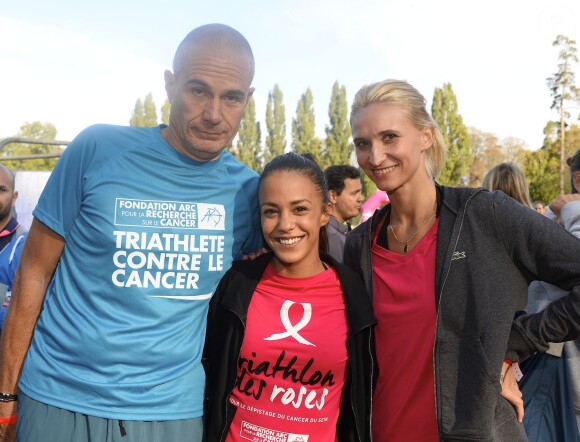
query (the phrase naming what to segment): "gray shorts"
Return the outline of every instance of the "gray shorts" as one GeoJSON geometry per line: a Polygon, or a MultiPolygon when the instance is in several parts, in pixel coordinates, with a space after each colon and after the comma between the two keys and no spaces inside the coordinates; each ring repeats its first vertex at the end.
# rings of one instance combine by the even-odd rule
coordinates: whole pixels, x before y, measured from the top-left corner
{"type": "Polygon", "coordinates": [[[203,417],[170,421],[142,421],[109,419],[90,416],[65,410],[38,402],[20,392],[18,402],[17,442],[201,442],[203,438],[203,417]]]}

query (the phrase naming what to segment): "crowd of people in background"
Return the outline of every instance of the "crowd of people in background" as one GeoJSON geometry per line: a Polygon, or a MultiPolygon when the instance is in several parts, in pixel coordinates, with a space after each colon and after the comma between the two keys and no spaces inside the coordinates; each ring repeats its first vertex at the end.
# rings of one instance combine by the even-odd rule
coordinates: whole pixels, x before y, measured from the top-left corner
{"type": "MultiPolygon", "coordinates": [[[[524,423],[529,440],[534,441],[573,441],[578,439],[580,431],[580,339],[563,343],[550,343],[546,352],[538,352],[524,362],[522,366],[525,376],[520,383],[526,412],[524,423]]],[[[484,178],[482,186],[490,190],[500,190],[524,206],[532,208],[542,215],[547,215],[546,206],[541,200],[530,203],[529,188],[525,175],[518,166],[512,163],[502,163],[490,169],[484,178]]],[[[547,206],[555,221],[576,238],[580,238],[580,149],[566,161],[570,169],[570,193],[558,197],[547,206]]],[[[525,312],[536,313],[541,311],[549,304],[567,294],[564,290],[543,281],[533,281],[529,287],[525,312]]]]}
{"type": "Polygon", "coordinates": [[[501,163],[487,172],[480,188],[447,187],[436,182],[446,157],[446,145],[421,93],[406,81],[385,80],[360,87],[349,114],[357,165],[336,164],[323,171],[313,156],[286,153],[271,159],[260,176],[224,150],[235,136],[252,93],[255,63],[250,44],[239,32],[225,25],[211,24],[194,29],[182,40],[164,77],[171,110],[168,125],[149,128],[96,125],[83,130],[65,150],[41,196],[30,231],[24,233],[12,211],[17,195],[12,172],[0,166],[0,294],[3,300],[0,357],[0,442],[139,442],[216,441],[361,442],[510,441],[580,441],[580,149],[570,159],[571,192],[547,203],[531,200],[525,176],[515,163],[501,163]],[[377,209],[363,216],[361,171],[377,186],[377,209]]]}

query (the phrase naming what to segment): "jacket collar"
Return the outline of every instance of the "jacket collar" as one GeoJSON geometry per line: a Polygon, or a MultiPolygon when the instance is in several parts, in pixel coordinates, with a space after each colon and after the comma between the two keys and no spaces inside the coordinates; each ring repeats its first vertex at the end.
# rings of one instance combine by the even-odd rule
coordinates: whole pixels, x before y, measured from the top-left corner
{"type": "Polygon", "coordinates": [[[348,233],[349,229],[349,225],[341,222],[335,217],[332,214],[329,218],[328,226],[345,235],[348,233]]]}
{"type": "Polygon", "coordinates": [[[444,186],[436,183],[437,188],[440,196],[441,206],[445,206],[451,212],[456,215],[464,208],[467,201],[474,195],[482,191],[482,188],[461,188],[444,186]]]}
{"type": "MultiPolygon", "coordinates": [[[[222,299],[223,307],[233,312],[238,316],[245,326],[249,304],[257,286],[272,258],[272,253],[266,253],[251,261],[235,261],[232,267],[234,274],[228,282],[229,286],[235,287],[235,289],[226,290],[222,299]]],[[[335,268],[342,286],[344,295],[347,320],[349,328],[348,336],[350,337],[361,330],[376,323],[372,310],[369,297],[366,295],[364,286],[357,275],[353,271],[324,252],[320,252],[320,256],[323,261],[330,264],[335,268]]]]}
{"type": "Polygon", "coordinates": [[[480,188],[459,188],[443,186],[437,184],[438,192],[441,201],[440,208],[436,255],[436,281],[435,285],[436,303],[437,307],[439,304],[439,300],[445,280],[445,276],[449,270],[462,227],[463,218],[468,201],[475,195],[484,190],[480,188]]]}
{"type": "MultiPolygon", "coordinates": [[[[221,301],[223,307],[235,313],[240,318],[245,328],[248,307],[254,292],[264,272],[272,257],[272,253],[266,253],[252,260],[242,261],[234,261],[231,271],[233,275],[226,282],[228,285],[228,289],[224,291],[223,297],[221,301]]],[[[220,286],[224,281],[223,279],[220,286]]]]}
{"type": "Polygon", "coordinates": [[[0,237],[4,237],[12,234],[16,231],[19,226],[19,224],[16,218],[12,217],[11,218],[8,222],[0,232],[0,237]]]}
{"type": "Polygon", "coordinates": [[[19,226],[19,222],[13,216],[0,232],[0,250],[3,251],[7,245],[11,242],[19,226]]]}
{"type": "MultiPolygon", "coordinates": [[[[458,188],[445,186],[435,183],[437,192],[439,224],[437,235],[436,258],[436,279],[435,283],[436,305],[438,307],[440,294],[443,287],[445,276],[448,271],[455,248],[461,229],[462,215],[459,216],[465,209],[467,202],[475,195],[484,190],[480,188],[458,188]]],[[[375,212],[368,227],[369,240],[372,241],[377,228],[390,214],[390,204],[387,205],[375,212]]]]}

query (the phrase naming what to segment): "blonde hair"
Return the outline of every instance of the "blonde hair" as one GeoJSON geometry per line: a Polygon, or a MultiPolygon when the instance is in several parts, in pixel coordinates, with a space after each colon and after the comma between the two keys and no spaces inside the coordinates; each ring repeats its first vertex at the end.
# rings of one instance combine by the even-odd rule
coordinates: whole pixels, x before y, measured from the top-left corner
{"type": "Polygon", "coordinates": [[[533,208],[529,194],[529,187],[523,171],[515,164],[510,162],[508,163],[501,163],[495,166],[487,172],[483,179],[482,187],[491,191],[500,190],[520,203],[528,207],[533,208]]]}
{"type": "Polygon", "coordinates": [[[404,110],[412,123],[418,128],[432,127],[434,131],[432,146],[426,150],[425,161],[425,166],[428,174],[434,179],[438,176],[443,166],[447,149],[439,127],[430,114],[426,110],[426,100],[415,88],[405,81],[395,80],[386,80],[364,86],[356,93],[351,107],[350,120],[351,126],[355,114],[361,109],[371,104],[378,103],[396,106],[404,110]]]}

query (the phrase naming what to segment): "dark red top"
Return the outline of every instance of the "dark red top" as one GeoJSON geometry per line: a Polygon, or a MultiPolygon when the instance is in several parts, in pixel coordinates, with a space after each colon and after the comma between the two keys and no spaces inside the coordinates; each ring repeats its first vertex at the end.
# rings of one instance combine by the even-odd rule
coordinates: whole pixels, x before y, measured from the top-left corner
{"type": "Polygon", "coordinates": [[[378,322],[375,330],[377,361],[379,369],[379,378],[373,397],[373,438],[378,441],[399,442],[417,441],[426,442],[438,442],[434,386],[433,352],[436,324],[435,285],[435,265],[438,219],[420,242],[405,255],[399,255],[376,244],[376,236],[372,246],[374,302],[374,312],[378,322]]]}

